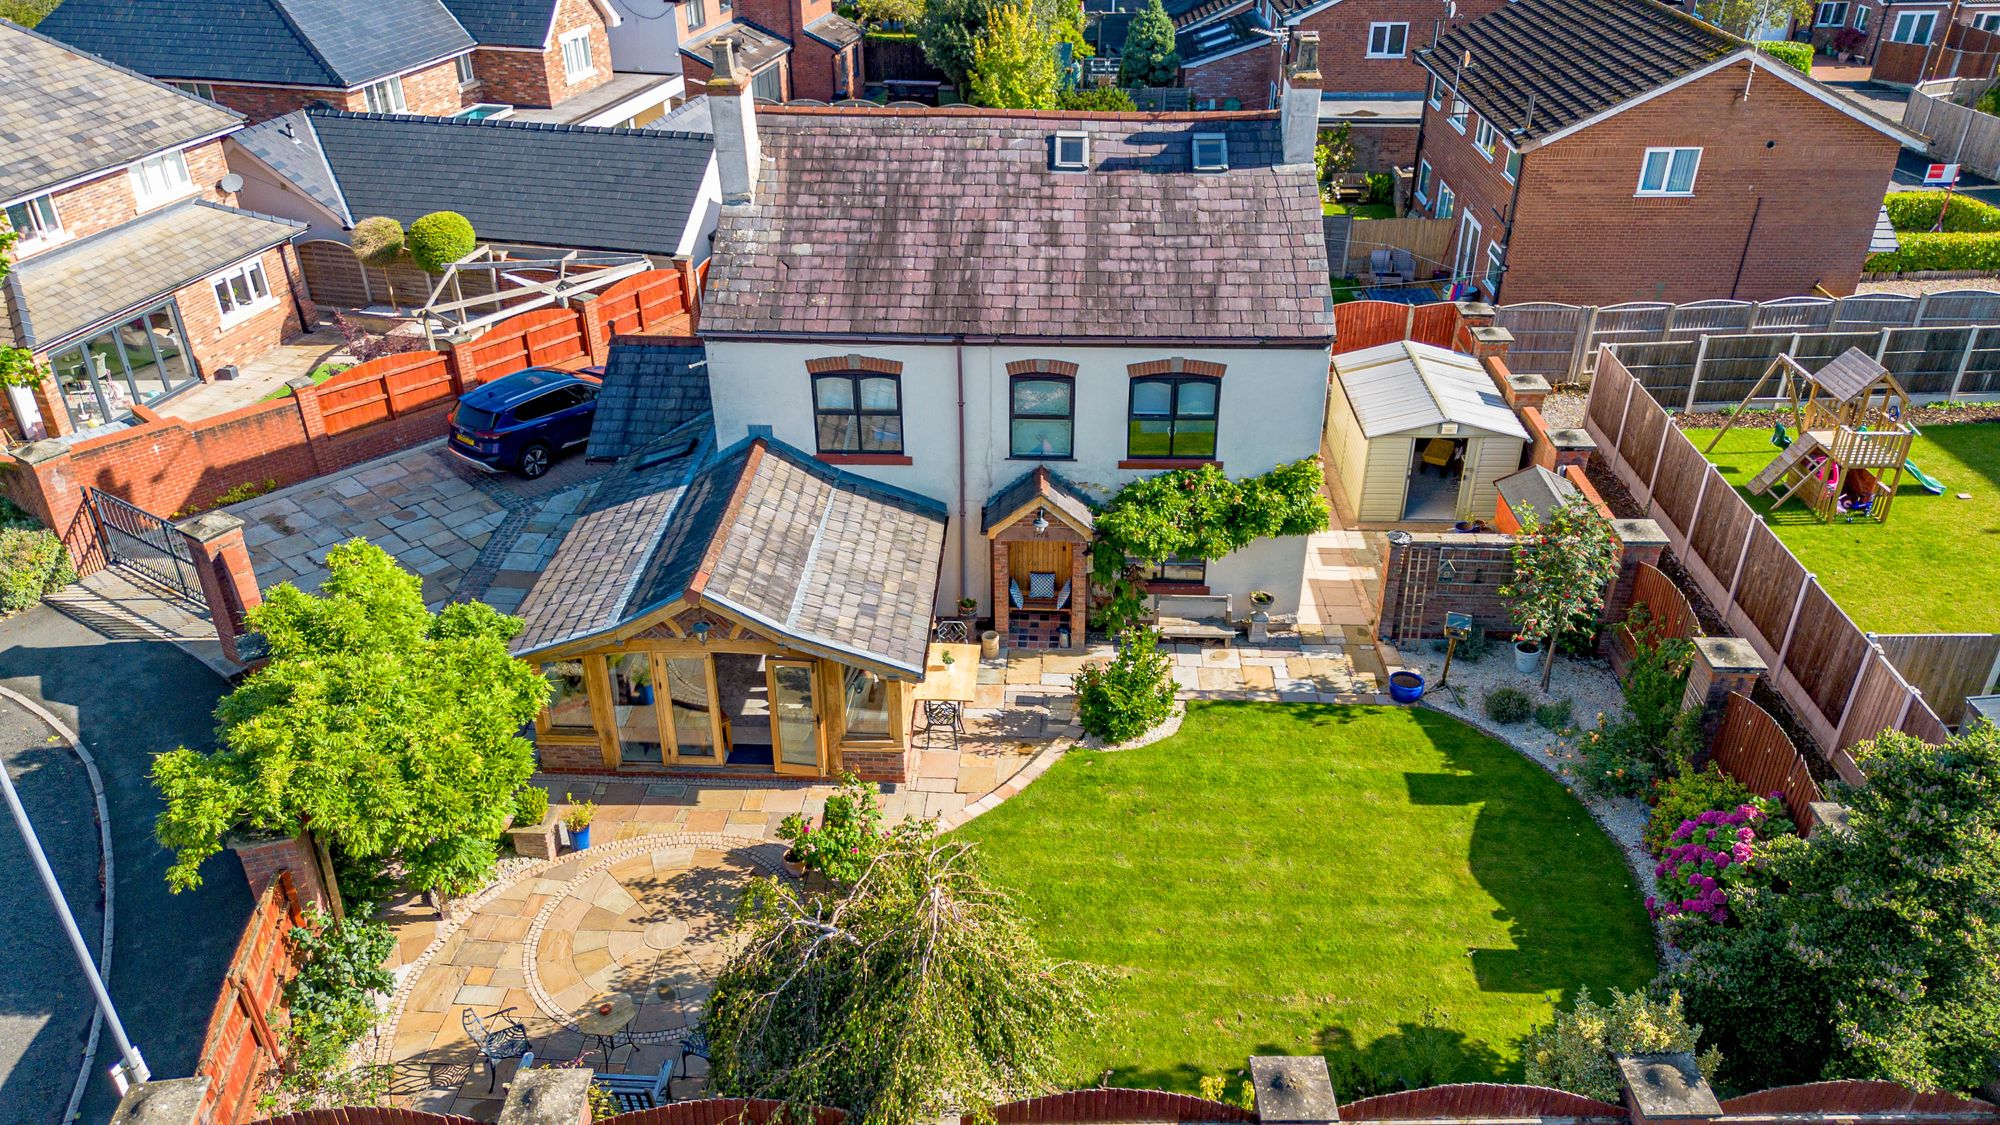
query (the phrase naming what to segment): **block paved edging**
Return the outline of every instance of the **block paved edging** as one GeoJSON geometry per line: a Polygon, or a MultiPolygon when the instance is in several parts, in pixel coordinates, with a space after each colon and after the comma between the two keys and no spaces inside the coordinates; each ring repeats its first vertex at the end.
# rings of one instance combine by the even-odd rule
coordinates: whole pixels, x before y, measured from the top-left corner
{"type": "MultiPolygon", "coordinates": [[[[524,939],[524,972],[529,993],[543,1013],[564,1030],[584,1034],[548,993],[540,978],[536,955],[540,940],[550,917],[581,885],[617,863],[638,854],[676,847],[741,852],[769,876],[790,877],[781,864],[783,846],[776,842],[735,835],[706,833],[671,833],[636,837],[609,847],[603,856],[580,869],[557,893],[553,893],[535,917],[524,939]]],[[[675,1042],[687,1036],[689,1027],[645,1032],[623,1032],[629,1042],[675,1042]]]]}

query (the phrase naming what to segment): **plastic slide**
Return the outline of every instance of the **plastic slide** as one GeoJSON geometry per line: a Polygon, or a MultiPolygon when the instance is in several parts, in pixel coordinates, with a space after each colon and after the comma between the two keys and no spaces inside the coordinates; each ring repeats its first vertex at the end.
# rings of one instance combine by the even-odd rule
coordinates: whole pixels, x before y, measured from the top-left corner
{"type": "Polygon", "coordinates": [[[1913,476],[1926,491],[1935,495],[1942,495],[1947,491],[1944,483],[1928,475],[1912,461],[1906,460],[1904,470],[1913,476]]]}

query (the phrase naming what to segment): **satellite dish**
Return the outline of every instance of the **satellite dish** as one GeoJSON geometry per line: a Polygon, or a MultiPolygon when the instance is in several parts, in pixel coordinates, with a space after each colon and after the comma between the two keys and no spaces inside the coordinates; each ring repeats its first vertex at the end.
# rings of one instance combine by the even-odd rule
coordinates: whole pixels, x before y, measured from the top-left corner
{"type": "Polygon", "coordinates": [[[238,174],[232,172],[224,175],[217,184],[220,190],[226,193],[237,193],[244,187],[244,178],[238,174]]]}

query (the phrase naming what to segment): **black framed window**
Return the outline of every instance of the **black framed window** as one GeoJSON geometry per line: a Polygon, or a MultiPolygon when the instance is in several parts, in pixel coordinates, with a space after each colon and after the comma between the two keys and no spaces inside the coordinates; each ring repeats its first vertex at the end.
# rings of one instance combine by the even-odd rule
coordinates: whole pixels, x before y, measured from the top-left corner
{"type": "Polygon", "coordinates": [[[815,375],[814,380],[815,418],[818,448],[820,453],[875,453],[898,454],[903,453],[903,429],[898,376],[858,372],[815,375]]]}
{"type": "Polygon", "coordinates": [[[1074,379],[1064,376],[1033,373],[1014,376],[1011,380],[1010,395],[1011,457],[1030,459],[1069,459],[1073,457],[1074,379]]]}
{"type": "Polygon", "coordinates": [[[1138,567],[1141,581],[1206,585],[1206,561],[1199,559],[1186,560],[1170,558],[1152,566],[1144,566],[1141,560],[1127,557],[1127,568],[1138,567]]]}
{"type": "Polygon", "coordinates": [[[1128,458],[1178,458],[1213,459],[1216,449],[1216,425],[1220,380],[1210,376],[1162,376],[1131,379],[1129,421],[1128,458]]]}

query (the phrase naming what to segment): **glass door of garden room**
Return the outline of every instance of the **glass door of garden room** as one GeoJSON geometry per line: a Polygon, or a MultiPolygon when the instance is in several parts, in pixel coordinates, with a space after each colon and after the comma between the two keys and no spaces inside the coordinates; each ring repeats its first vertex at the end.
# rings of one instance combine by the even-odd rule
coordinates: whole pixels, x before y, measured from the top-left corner
{"type": "Polygon", "coordinates": [[[724,720],[715,704],[717,692],[713,663],[704,655],[679,655],[661,652],[632,652],[609,657],[609,676],[621,765],[668,763],[715,766],[724,763],[721,748],[727,744],[724,720]]]}
{"type": "Polygon", "coordinates": [[[821,776],[826,773],[824,728],[821,722],[816,685],[816,664],[810,661],[770,659],[766,662],[773,748],[773,769],[780,774],[821,776]]]}

